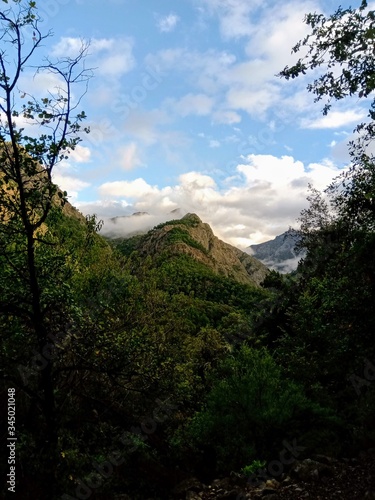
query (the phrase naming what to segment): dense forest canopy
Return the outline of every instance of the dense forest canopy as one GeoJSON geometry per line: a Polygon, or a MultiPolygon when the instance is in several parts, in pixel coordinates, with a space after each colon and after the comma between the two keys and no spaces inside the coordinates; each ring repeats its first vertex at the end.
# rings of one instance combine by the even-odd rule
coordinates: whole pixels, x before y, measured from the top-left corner
{"type": "MultiPolygon", "coordinates": [[[[374,136],[374,14],[364,0],[358,9],[339,9],[329,17],[310,13],[305,19],[312,32],[292,50],[308,47],[307,55],[279,74],[288,79],[316,70],[323,71],[307,88],[320,99],[328,98],[323,113],[329,113],[332,102],[354,94],[369,101],[369,119],[358,127],[359,139],[350,144],[352,166],[323,193],[311,189],[309,209],[302,211],[300,237],[306,253],[296,272],[286,276],[268,271],[261,285],[236,279],[236,273],[223,275],[208,265],[211,253],[196,237],[197,220],[170,221],[162,252],[147,251],[166,228],[163,224],[142,237],[111,241],[99,236],[100,223],[95,216],[82,217],[52,181],[52,169],[78,145],[85,115],[77,99],[72,104],[72,91],[78,86],[84,95],[92,73],[84,64],[88,46],[83,43],[76,57],[44,62],[38,69],[53,73],[61,83],[54,93],[38,99],[17,86],[22,70],[33,62],[44,39],[35,2],[2,0],[0,15],[0,327],[1,338],[0,363],[2,415],[6,414],[5,403],[9,388],[15,388],[17,407],[17,499],[110,498],[127,493],[132,499],[169,498],[178,483],[195,475],[203,482],[232,473],[240,478],[255,477],[258,469],[278,455],[285,443],[298,443],[302,458],[318,453],[333,456],[350,456],[375,445],[374,330],[375,244],[374,159],[368,148],[374,136]],[[30,136],[29,123],[37,123],[40,135],[30,136]],[[24,34],[33,31],[33,44],[24,34]],[[201,261],[193,257],[200,251],[201,261]]],[[[8,464],[1,462],[2,478],[9,472],[8,464]]]]}

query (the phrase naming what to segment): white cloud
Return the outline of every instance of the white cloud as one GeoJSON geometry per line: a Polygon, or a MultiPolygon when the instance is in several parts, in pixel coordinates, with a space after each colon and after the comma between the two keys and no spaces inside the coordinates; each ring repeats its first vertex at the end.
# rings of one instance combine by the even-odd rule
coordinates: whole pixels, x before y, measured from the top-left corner
{"type": "Polygon", "coordinates": [[[118,39],[110,39],[110,45],[104,52],[106,53],[99,59],[98,57],[98,67],[97,72],[108,78],[117,78],[133,69],[135,65],[135,59],[133,55],[133,41],[129,38],[120,38],[118,39]]]}
{"type": "Polygon", "coordinates": [[[133,198],[139,198],[144,196],[148,196],[159,192],[158,188],[154,186],[150,186],[144,179],[140,178],[131,181],[117,181],[104,183],[100,188],[99,193],[104,197],[110,197],[133,198]]]}
{"type": "Polygon", "coordinates": [[[55,169],[53,176],[53,182],[58,185],[61,190],[67,191],[70,202],[74,203],[78,198],[79,192],[91,185],[87,182],[81,180],[81,179],[65,174],[62,170],[55,169]]]}
{"type": "Polygon", "coordinates": [[[117,216],[129,215],[132,213],[130,204],[124,200],[108,200],[103,199],[99,203],[95,201],[91,202],[80,202],[76,203],[77,208],[85,215],[92,214],[100,214],[100,218],[105,219],[117,216]]]}
{"type": "Polygon", "coordinates": [[[65,57],[63,58],[69,57],[73,58],[77,56],[82,49],[85,43],[82,38],[70,37],[62,37],[59,42],[54,45],[50,53],[51,57],[57,57],[55,58],[65,57]]]}
{"type": "Polygon", "coordinates": [[[179,48],[167,49],[161,50],[155,53],[151,53],[146,56],[146,64],[149,65],[159,72],[162,70],[168,69],[174,66],[179,60],[184,61],[183,57],[185,56],[186,50],[178,47],[179,48]]]}
{"type": "Polygon", "coordinates": [[[167,33],[173,31],[175,28],[177,24],[180,19],[178,15],[171,13],[170,14],[164,17],[159,18],[157,25],[158,29],[163,33],[167,33]]]}
{"type": "Polygon", "coordinates": [[[162,50],[154,54],[149,54],[146,58],[146,63],[148,64],[160,73],[168,71],[178,71],[184,73],[188,82],[195,87],[199,88],[209,95],[215,93],[223,88],[227,81],[227,76],[230,72],[236,60],[236,56],[228,51],[219,51],[212,49],[202,52],[186,49],[179,48],[162,50]]]}
{"type": "Polygon", "coordinates": [[[171,117],[164,111],[156,109],[150,111],[138,110],[131,111],[128,120],[121,126],[121,133],[126,135],[136,141],[144,147],[149,147],[157,145],[164,156],[165,161],[173,165],[177,165],[184,161],[185,150],[191,142],[189,136],[182,131],[176,130],[168,126],[172,121],[171,117]]]}
{"type": "Polygon", "coordinates": [[[258,117],[263,116],[265,112],[279,100],[279,89],[274,85],[268,84],[270,85],[264,85],[263,88],[253,89],[242,86],[234,86],[227,92],[227,100],[228,106],[238,110],[241,109],[245,111],[249,114],[258,117]]]}
{"type": "MultiPolygon", "coordinates": [[[[131,214],[127,212],[126,215],[114,220],[109,220],[104,218],[104,226],[102,229],[101,233],[106,236],[115,236],[126,233],[126,234],[131,235],[146,232],[166,220],[165,215],[154,215],[143,212],[133,213],[131,214]]],[[[171,213],[170,213],[168,218],[169,220],[181,217],[181,215],[177,216],[171,213]]]]}
{"type": "Polygon", "coordinates": [[[203,0],[203,4],[208,8],[211,13],[216,13],[219,17],[221,31],[224,37],[230,39],[244,36],[248,36],[251,34],[253,27],[250,17],[251,12],[263,4],[265,0],[254,0],[246,2],[242,0],[203,0]]]}
{"type": "Polygon", "coordinates": [[[134,142],[120,148],[119,153],[121,167],[126,171],[130,171],[138,166],[142,165],[142,161],[140,159],[137,144],[134,142]]]}
{"type": "Polygon", "coordinates": [[[184,117],[190,115],[195,115],[202,116],[209,115],[213,109],[214,103],[213,99],[204,94],[195,94],[189,93],[178,100],[172,99],[168,99],[166,103],[172,109],[179,114],[184,117]]]}
{"type": "MultiPolygon", "coordinates": [[[[270,110],[283,112],[288,103],[284,100],[291,92],[292,96],[289,105],[295,114],[295,94],[301,84],[300,80],[297,85],[293,82],[286,82],[278,79],[274,76],[286,65],[294,62],[296,57],[290,54],[291,48],[297,41],[305,36],[307,29],[302,20],[306,12],[313,11],[317,4],[311,1],[299,2],[301,3],[291,2],[284,4],[282,9],[277,6],[266,8],[258,12],[259,17],[249,30],[246,48],[247,58],[232,65],[230,72],[226,73],[227,99],[227,107],[235,110],[242,109],[251,115],[265,117],[265,113],[270,110]]],[[[306,105],[312,105],[305,88],[298,96],[300,100],[300,112],[306,111],[306,105]]]]}
{"type": "Polygon", "coordinates": [[[242,119],[240,115],[236,112],[231,110],[218,110],[213,113],[213,122],[219,124],[226,124],[231,125],[236,123],[240,123],[242,119]]]}
{"type": "Polygon", "coordinates": [[[86,163],[90,161],[91,156],[91,152],[89,148],[84,146],[78,145],[77,145],[74,150],[71,151],[68,159],[77,163],[86,163]]]}
{"type": "Polygon", "coordinates": [[[293,0],[283,4],[283,9],[276,3],[263,10],[260,15],[260,20],[254,24],[254,28],[246,48],[247,55],[252,58],[255,53],[258,60],[265,62],[266,59],[271,66],[270,71],[277,69],[280,71],[280,67],[295,60],[296,56],[291,54],[291,48],[310,31],[303,20],[307,12],[316,11],[320,10],[318,1],[312,0],[299,1],[293,0]]]}
{"type": "Polygon", "coordinates": [[[330,129],[344,127],[348,125],[358,123],[365,119],[366,115],[365,111],[353,110],[349,110],[345,111],[331,111],[326,115],[318,118],[314,120],[308,119],[302,120],[301,125],[303,128],[316,129],[330,129]]]}
{"type": "MultiPolygon", "coordinates": [[[[118,77],[132,70],[135,65],[135,60],[133,54],[133,49],[134,43],[132,38],[128,37],[119,37],[115,38],[93,38],[90,42],[88,53],[88,61],[92,61],[95,68],[95,74],[108,78],[118,77]]],[[[52,49],[50,56],[59,58],[72,57],[76,57],[82,47],[83,39],[72,37],[62,37],[58,43],[52,49]]]]}
{"type": "Polygon", "coordinates": [[[20,79],[19,86],[22,92],[28,92],[27,93],[24,99],[27,100],[30,95],[36,97],[45,97],[46,93],[49,91],[55,94],[55,89],[60,88],[64,88],[64,83],[61,77],[56,74],[49,72],[42,72],[42,71],[36,74],[28,72],[22,74],[20,79]]]}
{"type": "Polygon", "coordinates": [[[198,172],[193,171],[185,174],[182,174],[179,179],[180,179],[181,185],[185,187],[189,191],[196,189],[216,188],[216,183],[210,176],[202,174],[198,172]]]}
{"type": "MultiPolygon", "coordinates": [[[[82,48],[88,43],[81,38],[73,37],[61,37],[59,41],[52,48],[50,56],[55,57],[64,58],[69,57],[73,58],[77,56],[82,48]]],[[[112,50],[114,45],[115,39],[113,38],[92,38],[89,43],[89,54],[94,55],[100,52],[112,50]]]]}
{"type": "Polygon", "coordinates": [[[316,113],[317,110],[316,105],[313,101],[314,99],[312,95],[307,92],[305,86],[301,82],[293,84],[293,82],[285,82],[290,85],[294,87],[292,94],[288,95],[284,95],[282,101],[283,108],[280,114],[287,119],[289,118],[292,111],[293,115],[293,120],[295,120],[296,115],[301,115],[305,118],[307,114],[316,113]]]}
{"type": "Polygon", "coordinates": [[[210,148],[216,148],[220,147],[221,143],[219,141],[215,140],[210,140],[209,145],[210,148]]]}
{"type": "MultiPolygon", "coordinates": [[[[162,188],[148,184],[142,177],[132,181],[121,181],[105,183],[99,189],[100,196],[108,201],[121,199],[128,213],[142,211],[147,212],[153,216],[166,220],[173,218],[169,213],[174,209],[181,208],[181,213],[196,212],[204,222],[209,223],[217,235],[229,243],[243,247],[270,239],[283,232],[291,225],[295,225],[301,210],[307,206],[306,198],[308,190],[308,183],[312,183],[317,189],[323,189],[340,173],[340,169],[327,160],[306,165],[290,156],[277,157],[270,155],[247,155],[236,169],[237,175],[228,179],[220,188],[211,176],[194,171],[186,173],[180,176],[177,184],[162,188]]],[[[102,202],[98,202],[90,208],[100,215],[102,202]]],[[[105,205],[103,212],[108,212],[105,205]]],[[[123,233],[127,230],[121,227],[123,233]]]]}
{"type": "Polygon", "coordinates": [[[181,48],[163,50],[148,56],[147,62],[161,72],[176,71],[183,73],[187,82],[204,92],[206,96],[221,104],[219,109],[212,108],[209,112],[213,123],[233,124],[241,121],[240,111],[244,111],[253,117],[264,119],[270,110],[279,114],[289,113],[292,108],[294,119],[296,111],[306,114],[306,110],[312,108],[312,100],[305,89],[301,90],[304,85],[303,78],[296,83],[278,79],[274,76],[286,65],[295,62],[296,56],[291,54],[291,47],[307,34],[308,29],[302,21],[306,12],[317,10],[317,0],[306,0],[302,2],[291,1],[283,5],[283,9],[274,5],[266,5],[267,1],[247,2],[240,0],[203,0],[209,12],[218,16],[222,34],[226,39],[245,37],[245,57],[234,55],[234,45],[229,46],[233,51],[226,50],[220,51],[211,49],[203,52],[181,48]]]}
{"type": "Polygon", "coordinates": [[[91,184],[85,180],[83,180],[77,176],[78,165],[81,164],[90,162],[91,156],[90,148],[78,145],[69,154],[68,159],[56,164],[52,173],[53,182],[57,184],[62,191],[67,191],[70,201],[74,202],[78,199],[80,191],[81,191],[90,186],[91,184]]]}
{"type": "Polygon", "coordinates": [[[139,110],[132,111],[123,126],[124,132],[138,139],[147,145],[151,145],[160,141],[162,134],[159,129],[161,126],[169,124],[171,120],[169,116],[163,111],[155,109],[147,112],[148,111],[139,110]]]}

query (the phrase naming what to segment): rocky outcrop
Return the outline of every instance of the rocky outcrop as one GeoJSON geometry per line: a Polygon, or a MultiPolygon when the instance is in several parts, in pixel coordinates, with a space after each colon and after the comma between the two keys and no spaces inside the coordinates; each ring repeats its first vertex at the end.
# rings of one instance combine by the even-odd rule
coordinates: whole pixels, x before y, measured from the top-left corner
{"type": "Polygon", "coordinates": [[[187,214],[182,219],[167,222],[151,230],[142,240],[139,250],[142,254],[154,256],[166,251],[171,255],[188,255],[205,265],[218,274],[235,280],[242,283],[250,283],[258,285],[262,282],[268,273],[268,268],[255,258],[224,242],[215,236],[210,226],[202,221],[196,214],[187,214]]]}
{"type": "Polygon", "coordinates": [[[258,259],[268,267],[282,273],[290,272],[296,269],[300,259],[304,257],[305,252],[300,249],[296,248],[296,244],[301,240],[296,231],[290,230],[278,236],[271,240],[263,243],[250,246],[246,251],[258,259]]]}
{"type": "Polygon", "coordinates": [[[215,499],[238,500],[299,500],[303,499],[318,500],[370,500],[375,499],[375,450],[370,450],[361,455],[358,459],[346,459],[338,460],[320,455],[313,458],[295,462],[289,471],[276,478],[271,478],[256,486],[248,485],[246,479],[237,474],[232,473],[230,477],[215,480],[209,485],[201,483],[194,478],[183,482],[176,487],[169,499],[178,500],[204,500],[215,499]]]}

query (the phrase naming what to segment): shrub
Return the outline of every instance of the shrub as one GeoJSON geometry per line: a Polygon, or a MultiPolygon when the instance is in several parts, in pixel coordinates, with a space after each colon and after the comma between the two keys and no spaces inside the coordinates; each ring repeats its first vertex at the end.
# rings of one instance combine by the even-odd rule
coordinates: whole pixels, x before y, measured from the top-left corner
{"type": "Polygon", "coordinates": [[[259,457],[266,459],[271,457],[279,447],[288,430],[288,425],[291,421],[296,410],[309,407],[309,402],[297,384],[281,377],[281,371],[272,357],[266,349],[257,350],[243,345],[240,350],[225,359],[217,370],[213,388],[208,397],[205,407],[195,415],[189,425],[187,433],[197,447],[210,445],[216,450],[218,472],[231,468],[235,470],[259,457]]]}

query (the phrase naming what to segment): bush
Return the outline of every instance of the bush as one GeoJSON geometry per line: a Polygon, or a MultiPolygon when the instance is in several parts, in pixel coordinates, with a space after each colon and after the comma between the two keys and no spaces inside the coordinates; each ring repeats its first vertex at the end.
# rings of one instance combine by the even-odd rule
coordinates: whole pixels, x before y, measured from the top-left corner
{"type": "Polygon", "coordinates": [[[281,371],[272,357],[266,349],[257,350],[244,345],[239,351],[224,360],[217,371],[212,391],[208,396],[206,406],[192,418],[187,430],[188,435],[198,449],[203,446],[212,446],[216,454],[218,471],[237,470],[245,464],[260,457],[264,459],[271,458],[288,432],[288,426],[297,410],[309,407],[309,402],[296,383],[281,378],[281,371]]]}
{"type": "Polygon", "coordinates": [[[266,466],[266,461],[258,460],[254,460],[250,465],[246,466],[241,469],[241,472],[244,476],[248,477],[254,474],[260,469],[264,468],[265,464],[266,466]]]}

